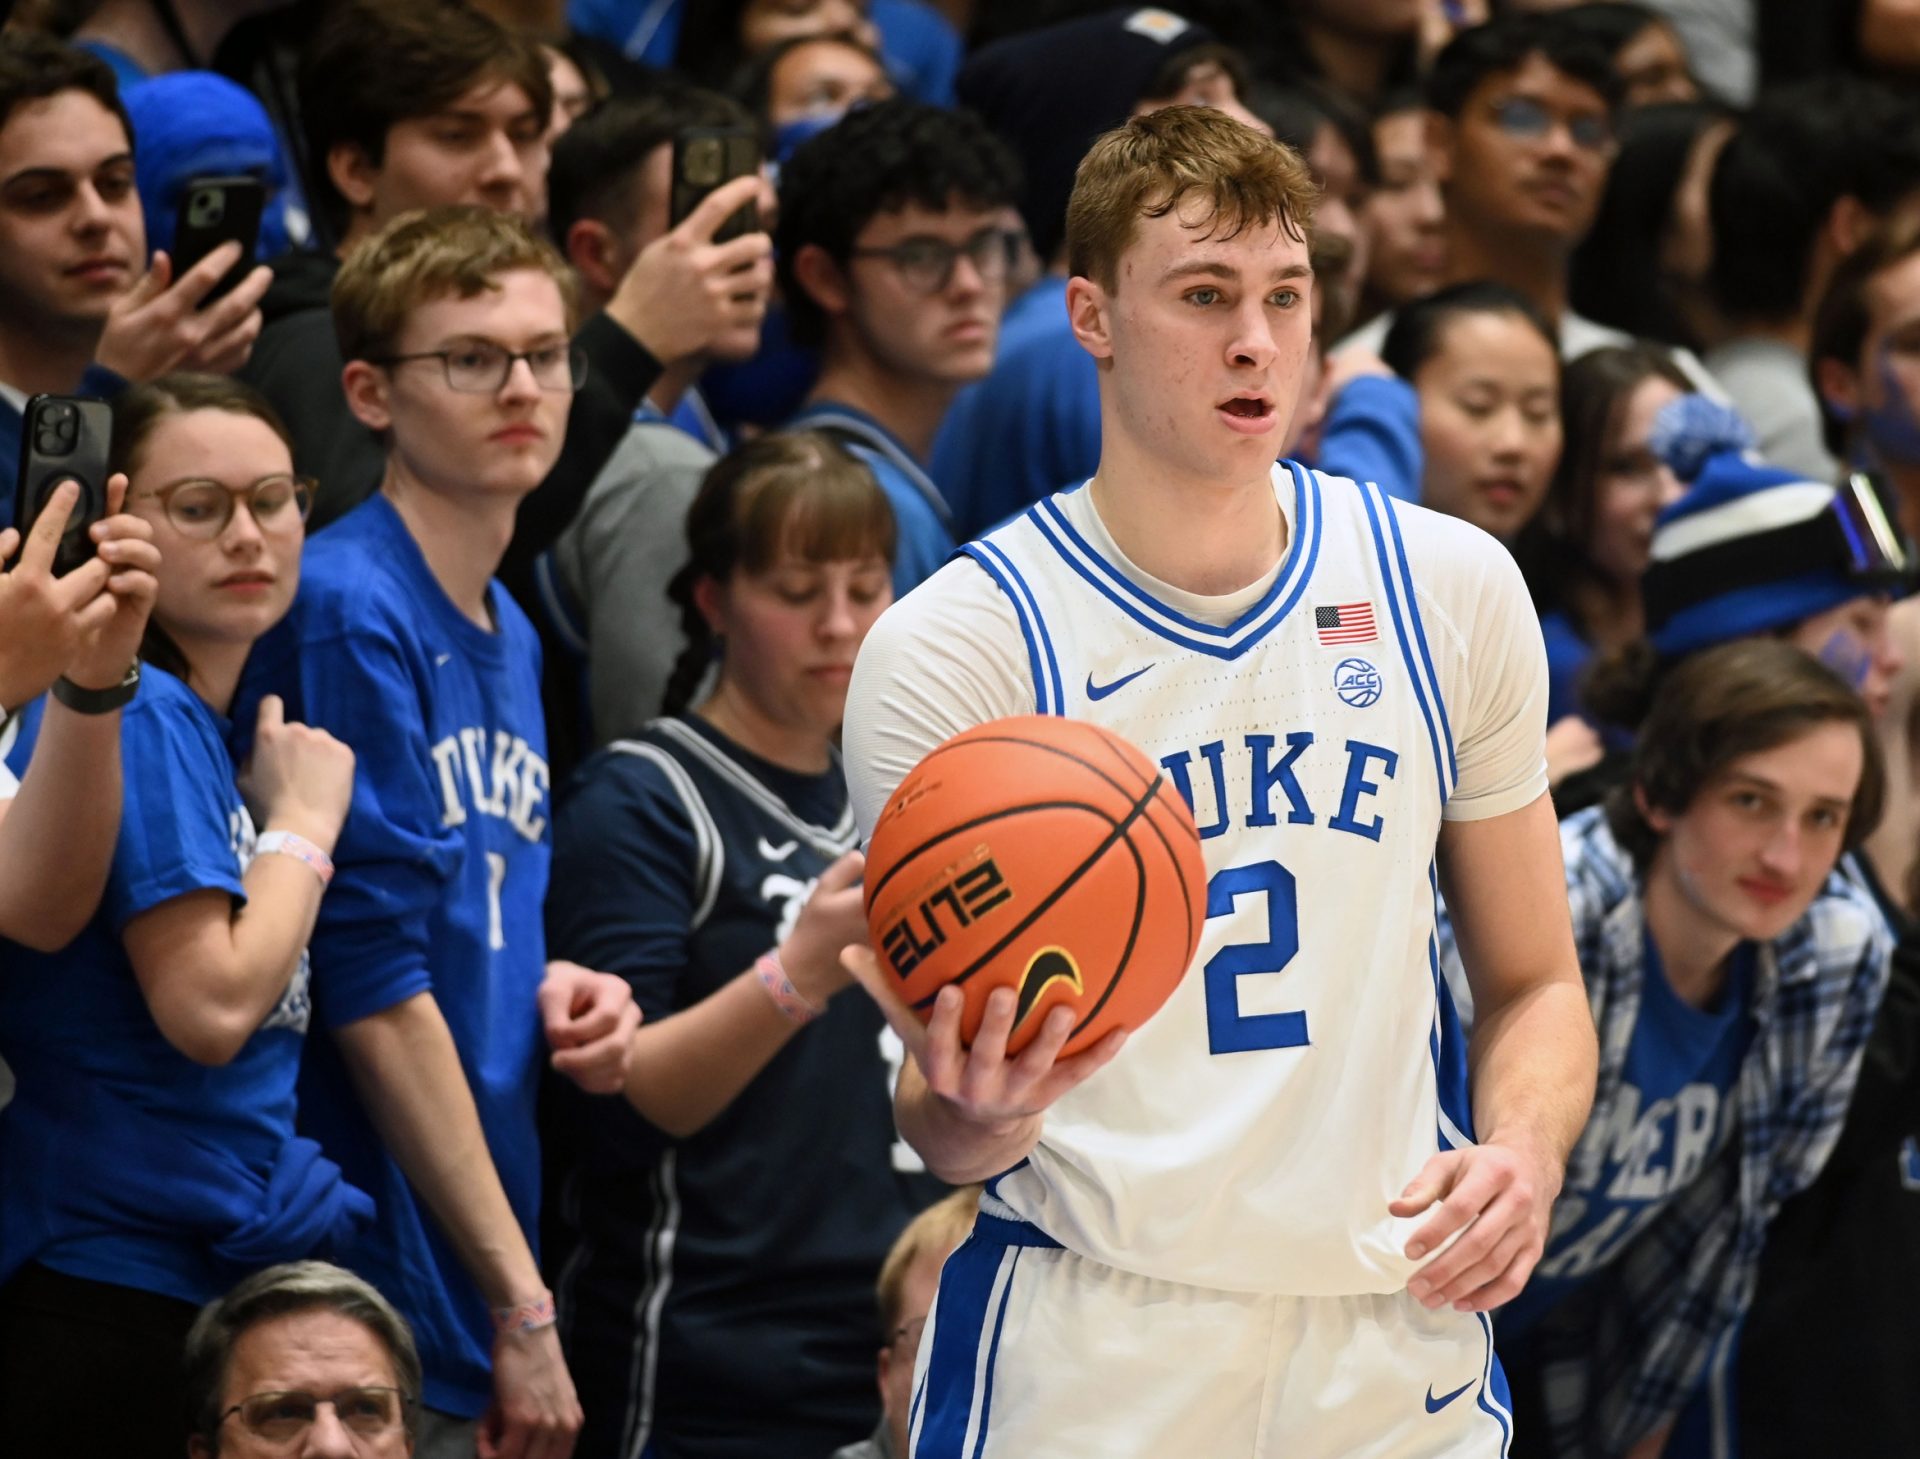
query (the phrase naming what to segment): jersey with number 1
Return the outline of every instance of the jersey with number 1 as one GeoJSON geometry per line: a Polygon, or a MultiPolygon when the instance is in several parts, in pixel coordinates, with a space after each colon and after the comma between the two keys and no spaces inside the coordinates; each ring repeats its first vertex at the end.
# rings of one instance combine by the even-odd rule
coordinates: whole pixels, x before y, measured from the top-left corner
{"type": "MultiPolygon", "coordinates": [[[[549,788],[537,637],[525,615],[496,581],[487,588],[494,630],[470,622],[445,593],[392,502],[378,493],[308,542],[296,608],[255,649],[236,716],[247,724],[264,692],[283,696],[287,718],[325,729],[355,750],[353,803],[333,855],[337,867],[311,937],[313,1008],[319,1026],[330,1033],[429,991],[448,1025],[503,1190],[529,1239],[537,1229],[540,1167],[535,1117],[544,1043],[535,999],[546,966],[542,909],[550,869],[549,788]]],[[[426,1405],[464,1417],[478,1416],[490,1399],[492,1328],[487,1302],[381,1139],[332,1037],[310,1041],[300,1077],[299,1122],[379,1205],[378,1225],[341,1258],[387,1293],[411,1323],[424,1361],[426,1405]]]]}
{"type": "MultiPolygon", "coordinates": [[[[1398,1291],[1414,1268],[1401,1251],[1415,1223],[1390,1217],[1387,1207],[1431,1155],[1471,1140],[1463,1043],[1434,954],[1435,846],[1443,817],[1476,818],[1519,808],[1543,792],[1544,653],[1517,571],[1502,547],[1469,525],[1390,501],[1378,490],[1282,463],[1273,483],[1290,531],[1287,553],[1271,583],[1222,622],[1194,615],[1194,604],[1121,559],[1083,488],[1048,499],[963,551],[1012,607],[1030,700],[995,710],[1060,714],[1106,725],[1145,749],[1193,808],[1208,871],[1206,920],[1197,957],[1169,1001],[1109,1066],[1049,1109],[1041,1142],[1024,1163],[990,1183],[985,1209],[1028,1221],[1076,1252],[1129,1271],[1204,1287],[1314,1295],[1398,1291]]],[[[848,746],[886,741],[887,693],[869,695],[856,674],[848,746]]],[[[908,627],[936,607],[915,593],[898,608],[908,627]]],[[[882,620],[877,656],[892,652],[882,620]]]]}

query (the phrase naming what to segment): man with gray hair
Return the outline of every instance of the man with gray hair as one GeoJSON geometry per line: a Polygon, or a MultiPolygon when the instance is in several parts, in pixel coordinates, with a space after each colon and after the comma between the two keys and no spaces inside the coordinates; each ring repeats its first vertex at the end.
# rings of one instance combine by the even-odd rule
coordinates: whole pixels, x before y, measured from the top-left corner
{"type": "Polygon", "coordinates": [[[421,1364],[412,1334],[403,1318],[372,1285],[341,1267],[312,1260],[280,1264],[255,1273],[201,1311],[188,1336],[185,1355],[186,1391],[193,1427],[188,1453],[195,1459],[250,1459],[290,1455],[393,1459],[414,1453],[413,1421],[422,1381],[421,1364]]]}

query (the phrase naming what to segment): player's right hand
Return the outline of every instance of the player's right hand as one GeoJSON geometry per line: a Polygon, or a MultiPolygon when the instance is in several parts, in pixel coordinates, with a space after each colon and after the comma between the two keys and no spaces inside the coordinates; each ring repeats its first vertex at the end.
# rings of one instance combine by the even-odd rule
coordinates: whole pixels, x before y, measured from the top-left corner
{"type": "Polygon", "coordinates": [[[331,853],[347,814],[352,796],[355,759],[352,749],[325,731],[285,720],[283,700],[270,694],[261,700],[252,754],[243,783],[250,800],[258,806],[261,827],[290,830],[331,853]]]}
{"type": "Polygon", "coordinates": [[[1018,1054],[1007,1053],[1018,998],[1011,988],[998,988],[989,996],[980,1026],[971,1045],[961,1042],[961,1022],[965,999],[958,988],[948,985],[936,996],[930,1019],[925,1024],[896,994],[871,947],[851,944],[841,953],[842,964],[873,998],[913,1058],[930,1091],[951,1114],[986,1131],[1004,1133],[1039,1116],[1057,1100],[1107,1064],[1123,1048],[1128,1032],[1117,1028],[1089,1048],[1065,1060],[1058,1057],[1073,1030],[1074,1010],[1063,1006],[1052,1009],[1034,1039],[1018,1054]]]}

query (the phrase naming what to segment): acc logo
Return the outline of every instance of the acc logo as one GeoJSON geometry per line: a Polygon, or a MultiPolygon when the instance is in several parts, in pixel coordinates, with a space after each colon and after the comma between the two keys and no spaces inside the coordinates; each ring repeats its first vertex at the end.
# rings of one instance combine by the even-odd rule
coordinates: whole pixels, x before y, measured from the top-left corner
{"type": "Polygon", "coordinates": [[[1362,708],[1371,706],[1381,697],[1383,686],[1382,676],[1370,662],[1359,658],[1348,658],[1339,662],[1334,671],[1334,687],[1341,700],[1351,707],[1362,708]]]}

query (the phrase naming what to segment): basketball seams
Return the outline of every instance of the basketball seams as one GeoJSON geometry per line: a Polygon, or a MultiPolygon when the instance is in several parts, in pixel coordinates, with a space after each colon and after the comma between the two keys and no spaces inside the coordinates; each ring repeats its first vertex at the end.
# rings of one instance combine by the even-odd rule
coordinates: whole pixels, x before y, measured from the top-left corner
{"type": "MultiPolygon", "coordinates": [[[[1113,777],[1112,773],[1073,750],[1042,740],[1001,733],[988,736],[968,731],[933,749],[920,761],[913,774],[942,755],[963,750],[974,745],[1016,744],[1066,759],[1088,771],[1110,787],[1132,800],[1138,791],[1128,789],[1113,777]]],[[[1084,725],[1098,733],[1105,747],[1119,750],[1115,740],[1104,728],[1090,721],[1064,719],[1060,722],[1084,725]]],[[[1162,778],[1161,768],[1148,761],[1148,773],[1154,781],[1162,778]]],[[[1142,768],[1123,755],[1123,763],[1137,771],[1142,768]]],[[[1029,718],[1055,718],[1050,716],[1029,716],[1029,718]]],[[[885,820],[884,809],[880,822],[885,820]]]]}
{"type": "MultiPolygon", "coordinates": [[[[913,898],[894,906],[908,880],[925,879],[930,892],[962,865],[970,841],[974,859],[990,854],[998,827],[1003,851],[1026,842],[1029,882],[1046,891],[983,951],[973,938],[947,946],[938,961],[938,986],[910,1004],[924,1020],[941,986],[968,988],[982,971],[998,986],[997,965],[1051,921],[1106,923],[1097,941],[1111,950],[1113,934],[1123,934],[1122,945],[1098,958],[1104,976],[1061,1001],[1076,1013],[1066,1046],[1074,1046],[1104,1021],[1132,1027],[1158,1009],[1189,969],[1204,905],[1205,875],[1191,813],[1162,766],[1124,738],[1092,720],[1037,714],[977,725],[929,751],[894,791],[868,845],[869,874],[882,870],[864,898],[870,924],[885,906],[887,926],[912,912],[913,898]],[[1052,789],[1060,798],[1009,805],[930,831],[940,816],[1052,789]],[[1090,813],[1105,827],[1091,846],[1059,819],[1054,813],[1090,813]],[[1128,864],[1133,869],[1133,906],[1124,927],[1117,915],[1128,864]],[[1122,978],[1150,960],[1155,966],[1128,985],[1139,993],[1117,996],[1122,978]],[[1033,812],[1036,842],[1006,823],[1033,812]],[[1103,866],[1116,842],[1126,848],[1127,861],[1103,866]],[[1181,903],[1181,925],[1172,924],[1172,908],[1158,905],[1169,896],[1181,903]],[[913,835],[915,844],[899,851],[887,843],[913,835]],[[949,755],[982,746],[971,761],[949,755]],[[1166,870],[1156,870],[1149,835],[1166,870]]],[[[928,984],[917,971],[902,981],[902,990],[928,984]]],[[[980,1000],[968,993],[968,1016],[978,1020],[980,1000]]]]}
{"type": "MultiPolygon", "coordinates": [[[[876,900],[887,883],[922,855],[942,842],[972,830],[1012,816],[1041,811],[1058,810],[1084,811],[1106,822],[1110,830],[1121,822],[1110,810],[1084,801],[1023,802],[944,829],[894,858],[892,866],[865,894],[865,907],[870,917],[876,900]]],[[[869,860],[873,848],[869,842],[869,860]]]]}
{"type": "MultiPolygon", "coordinates": [[[[1091,1025],[1119,987],[1137,945],[1145,914],[1148,885],[1144,862],[1139,849],[1130,838],[1123,837],[1120,844],[1126,847],[1133,860],[1136,878],[1136,886],[1132,923],[1118,962],[1092,1007],[1069,1034],[1069,1043],[1091,1025]]],[[[1063,1043],[1062,1054],[1066,1047],[1063,1043]]]]}
{"type": "MultiPolygon", "coordinates": [[[[1125,817],[1113,825],[1105,838],[1067,874],[1047,895],[993,945],[974,959],[972,963],[947,980],[947,985],[960,986],[1003,952],[1013,941],[1024,933],[1057,902],[1118,842],[1125,841],[1132,825],[1143,816],[1157,792],[1157,788],[1139,798],[1125,817]]],[[[913,1004],[916,1009],[928,1007],[939,992],[933,993],[913,1004]]]]}

